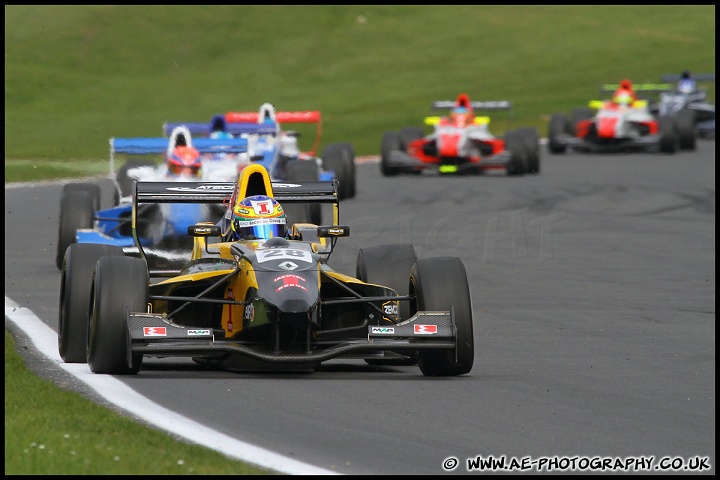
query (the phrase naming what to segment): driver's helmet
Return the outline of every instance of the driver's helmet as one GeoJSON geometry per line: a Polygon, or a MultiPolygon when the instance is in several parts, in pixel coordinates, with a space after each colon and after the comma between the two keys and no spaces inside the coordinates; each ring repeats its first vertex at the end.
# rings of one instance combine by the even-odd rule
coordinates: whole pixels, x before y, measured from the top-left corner
{"type": "Polygon", "coordinates": [[[457,106],[452,110],[450,115],[452,120],[457,123],[464,124],[469,120],[469,112],[467,108],[463,106],[457,106]]]}
{"type": "Polygon", "coordinates": [[[614,94],[612,99],[613,103],[620,106],[624,106],[628,107],[632,105],[634,101],[634,97],[633,93],[629,90],[623,88],[619,88],[614,94]]]}
{"type": "Polygon", "coordinates": [[[211,125],[211,129],[210,138],[217,139],[224,139],[233,138],[233,135],[227,131],[226,124],[225,120],[223,115],[216,115],[212,120],[211,125]]]}
{"type": "Polygon", "coordinates": [[[695,80],[691,78],[690,74],[686,70],[678,81],[677,88],[678,92],[685,93],[690,93],[696,90],[696,84],[695,80]]]}
{"type": "Polygon", "coordinates": [[[177,145],[166,158],[166,164],[169,175],[200,177],[201,173],[202,162],[199,151],[193,147],[185,145],[177,145]]]}
{"type": "Polygon", "coordinates": [[[235,240],[250,240],[255,239],[266,240],[275,237],[287,238],[287,220],[282,206],[273,198],[263,195],[255,195],[243,199],[234,205],[231,229],[231,237],[235,240]]]}

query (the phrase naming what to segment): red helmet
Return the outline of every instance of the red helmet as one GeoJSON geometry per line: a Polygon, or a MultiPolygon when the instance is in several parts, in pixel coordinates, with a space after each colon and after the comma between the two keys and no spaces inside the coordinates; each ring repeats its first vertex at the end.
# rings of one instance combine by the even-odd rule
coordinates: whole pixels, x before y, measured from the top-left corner
{"type": "Polygon", "coordinates": [[[199,151],[193,147],[185,146],[178,146],[173,149],[170,155],[167,156],[166,161],[168,172],[174,175],[200,176],[202,164],[199,151]]]}

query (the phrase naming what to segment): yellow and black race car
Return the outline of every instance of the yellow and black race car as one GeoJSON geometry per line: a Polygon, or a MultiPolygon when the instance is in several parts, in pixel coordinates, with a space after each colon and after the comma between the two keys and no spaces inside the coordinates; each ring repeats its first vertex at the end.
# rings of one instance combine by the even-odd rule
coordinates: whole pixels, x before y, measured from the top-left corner
{"type": "Polygon", "coordinates": [[[187,228],[195,243],[189,259],[178,271],[155,268],[155,260],[137,242],[137,255],[112,245],[72,244],[65,254],[62,270],[58,335],[59,353],[66,363],[87,363],[94,373],[117,374],[138,374],[144,357],[189,357],[203,365],[237,371],[270,370],[313,371],[325,360],[340,358],[364,359],[369,364],[417,364],[425,376],[454,376],[470,373],[474,358],[472,305],[465,268],[459,257],[417,258],[414,247],[408,244],[379,245],[358,249],[355,277],[339,273],[327,264],[338,237],[349,236],[349,225],[339,225],[338,182],[274,183],[261,165],[246,166],[236,183],[189,183],[135,182],[133,196],[133,232],[137,238],[136,213],[143,203],[226,203],[230,217],[235,199],[263,194],[288,207],[317,202],[333,205],[333,224],[322,226],[305,223],[293,223],[286,237],[231,240],[223,224],[199,223],[187,228]]]}

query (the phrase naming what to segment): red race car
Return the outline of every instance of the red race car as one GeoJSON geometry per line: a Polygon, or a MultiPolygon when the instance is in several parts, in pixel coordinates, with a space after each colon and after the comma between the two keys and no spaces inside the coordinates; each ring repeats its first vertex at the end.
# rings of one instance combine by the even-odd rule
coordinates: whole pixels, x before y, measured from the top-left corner
{"type": "Polygon", "coordinates": [[[384,176],[391,176],[404,173],[420,174],[424,171],[432,171],[442,174],[477,174],[492,170],[504,170],[509,175],[522,175],[526,173],[539,173],[540,166],[539,143],[537,129],[528,127],[508,132],[503,138],[496,137],[489,130],[490,117],[474,115],[476,110],[511,110],[509,101],[471,101],[467,94],[461,93],[455,101],[436,101],[431,105],[434,110],[451,109],[449,116],[431,116],[425,118],[425,124],[433,127],[433,132],[426,136],[423,127],[407,127],[397,131],[388,131],[382,137],[380,170],[384,176]]]}

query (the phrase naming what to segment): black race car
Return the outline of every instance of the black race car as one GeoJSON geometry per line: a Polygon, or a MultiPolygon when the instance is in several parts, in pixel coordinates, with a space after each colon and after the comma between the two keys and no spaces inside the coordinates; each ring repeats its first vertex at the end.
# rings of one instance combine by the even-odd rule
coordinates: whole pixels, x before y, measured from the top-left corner
{"type": "Polygon", "coordinates": [[[188,234],[195,239],[191,258],[179,271],[157,270],[138,242],[136,256],[112,245],[74,244],[67,250],[62,269],[58,339],[60,355],[66,363],[87,363],[94,373],[117,374],[138,374],[144,357],[190,357],[201,365],[239,371],[258,370],[312,371],[326,360],[338,358],[364,359],[368,364],[417,364],[425,376],[455,376],[470,373],[474,358],[472,304],[464,265],[458,257],[417,258],[412,244],[375,245],[358,251],[355,277],[334,271],[327,262],[339,237],[349,236],[349,227],[339,224],[338,182],[274,183],[262,165],[251,165],[243,170],[237,183],[191,183],[136,182],[133,196],[133,213],[146,203],[227,203],[231,213],[234,199],[260,194],[274,197],[280,203],[317,202],[332,204],[334,221],[331,225],[293,224],[288,238],[274,237],[267,240],[228,241],[220,224],[199,223],[188,228],[188,234]]]}

